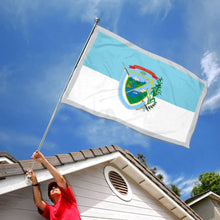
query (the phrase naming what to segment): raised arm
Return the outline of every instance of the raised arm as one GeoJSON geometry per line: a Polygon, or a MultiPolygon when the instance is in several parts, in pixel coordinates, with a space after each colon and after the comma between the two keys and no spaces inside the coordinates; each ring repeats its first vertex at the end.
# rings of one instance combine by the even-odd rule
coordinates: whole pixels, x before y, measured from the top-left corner
{"type": "Polygon", "coordinates": [[[46,207],[46,204],[45,203],[42,199],[39,183],[38,182],[35,174],[34,171],[30,171],[28,169],[26,175],[31,174],[31,178],[30,179],[32,182],[33,192],[34,202],[37,207],[38,207],[43,213],[46,207]]]}
{"type": "Polygon", "coordinates": [[[51,174],[54,178],[58,185],[64,189],[68,188],[67,187],[67,184],[65,179],[54,166],[50,164],[46,158],[45,158],[41,152],[36,151],[36,152],[33,153],[32,157],[35,161],[39,162],[46,167],[51,174]]]}

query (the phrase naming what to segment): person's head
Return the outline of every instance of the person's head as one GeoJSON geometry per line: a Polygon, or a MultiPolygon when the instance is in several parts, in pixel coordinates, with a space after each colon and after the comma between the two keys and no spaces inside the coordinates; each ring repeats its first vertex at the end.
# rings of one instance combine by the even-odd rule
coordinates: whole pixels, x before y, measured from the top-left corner
{"type": "Polygon", "coordinates": [[[59,188],[58,187],[57,183],[54,181],[52,182],[50,182],[48,186],[48,196],[51,200],[54,204],[59,198],[61,194],[61,192],[59,188]]]}

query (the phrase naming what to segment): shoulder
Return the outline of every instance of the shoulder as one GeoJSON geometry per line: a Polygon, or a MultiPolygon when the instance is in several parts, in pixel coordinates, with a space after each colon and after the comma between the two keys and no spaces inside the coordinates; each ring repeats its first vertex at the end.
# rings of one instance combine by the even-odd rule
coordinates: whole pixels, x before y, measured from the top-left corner
{"type": "Polygon", "coordinates": [[[68,183],[66,183],[66,187],[64,188],[58,185],[59,189],[60,189],[61,193],[67,193],[71,192],[72,194],[72,190],[68,183]]]}
{"type": "Polygon", "coordinates": [[[70,202],[73,203],[71,202],[76,202],[76,200],[73,192],[70,186],[69,185],[68,183],[66,186],[66,189],[61,188],[63,187],[58,186],[61,192],[62,196],[70,202]]]}

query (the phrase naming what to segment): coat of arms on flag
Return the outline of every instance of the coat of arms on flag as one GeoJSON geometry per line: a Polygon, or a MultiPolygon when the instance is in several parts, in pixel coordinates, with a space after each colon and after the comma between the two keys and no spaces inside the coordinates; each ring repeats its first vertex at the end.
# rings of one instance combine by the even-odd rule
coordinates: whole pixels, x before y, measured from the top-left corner
{"type": "Polygon", "coordinates": [[[129,65],[129,70],[124,64],[124,72],[120,81],[119,88],[119,96],[122,103],[129,109],[134,109],[139,110],[141,109],[149,111],[151,109],[155,107],[157,103],[155,97],[161,93],[162,77],[158,78],[153,72],[143,67],[136,65],[132,65],[134,66],[129,65]]]}

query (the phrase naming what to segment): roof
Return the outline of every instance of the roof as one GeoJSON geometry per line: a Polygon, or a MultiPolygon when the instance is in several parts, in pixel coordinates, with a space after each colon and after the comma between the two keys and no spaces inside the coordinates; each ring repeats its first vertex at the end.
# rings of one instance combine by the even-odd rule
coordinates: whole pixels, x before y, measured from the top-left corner
{"type": "Polygon", "coordinates": [[[1,160],[0,160],[0,164],[7,163],[17,163],[18,161],[18,160],[8,153],[6,152],[0,152],[0,159],[3,159],[1,160]]]}
{"type": "MultiPolygon", "coordinates": [[[[140,186],[146,190],[155,198],[167,208],[175,215],[182,219],[201,219],[201,217],[196,213],[179,197],[167,186],[158,178],[145,166],[130,152],[122,149],[116,145],[110,145],[103,147],[99,148],[95,148],[87,150],[82,150],[78,152],[71,152],[67,154],[60,154],[50,157],[46,157],[49,162],[54,166],[56,166],[63,175],[67,174],[69,172],[73,172],[84,168],[90,166],[103,162],[109,161],[121,169],[129,176],[137,182],[140,186]],[[74,168],[73,164],[77,165],[74,168]],[[67,165],[71,164],[71,166],[67,165]]],[[[26,186],[22,177],[27,169],[32,165],[33,160],[22,160],[12,164],[0,164],[0,187],[2,190],[2,194],[15,190],[12,185],[13,181],[15,181],[13,177],[17,175],[16,186],[18,188],[23,188],[26,186]],[[21,176],[19,179],[19,175],[21,176]]],[[[46,169],[39,163],[35,163],[34,170],[36,171],[42,172],[46,169]]],[[[38,178],[39,182],[44,181],[47,175],[43,175],[42,178],[38,178]]]]}
{"type": "Polygon", "coordinates": [[[208,197],[220,202],[220,196],[209,190],[207,191],[206,191],[196,195],[196,196],[190,198],[185,201],[189,206],[190,206],[199,202],[203,200],[204,199],[208,198],[208,197]]]}

